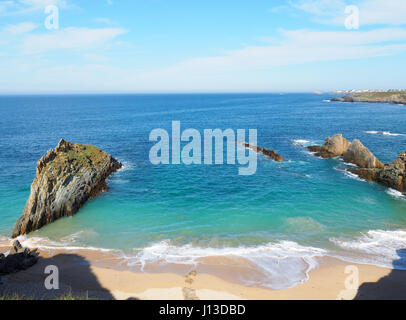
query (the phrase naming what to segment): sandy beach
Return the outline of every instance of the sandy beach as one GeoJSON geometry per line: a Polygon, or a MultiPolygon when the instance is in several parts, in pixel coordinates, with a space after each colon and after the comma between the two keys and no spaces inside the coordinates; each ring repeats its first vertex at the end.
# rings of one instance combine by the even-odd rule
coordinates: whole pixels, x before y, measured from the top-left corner
{"type": "MultiPolygon", "coordinates": [[[[162,273],[150,273],[136,272],[99,265],[103,259],[109,259],[108,255],[93,251],[78,251],[74,252],[60,251],[51,253],[41,252],[41,257],[38,263],[28,270],[6,276],[1,277],[0,294],[8,296],[18,296],[25,299],[56,299],[70,294],[79,299],[110,299],[125,300],[129,299],[146,300],[306,300],[334,300],[371,299],[406,299],[406,272],[367,265],[352,265],[336,259],[324,258],[321,263],[321,267],[309,273],[309,280],[293,288],[282,290],[274,290],[249,286],[238,283],[238,279],[230,276],[229,268],[219,266],[215,275],[203,272],[198,269],[190,271],[173,267],[178,272],[162,273]],[[47,290],[44,285],[45,277],[44,270],[47,265],[56,265],[59,270],[59,290],[47,290]]],[[[5,251],[6,247],[1,247],[1,252],[5,251]]]]}

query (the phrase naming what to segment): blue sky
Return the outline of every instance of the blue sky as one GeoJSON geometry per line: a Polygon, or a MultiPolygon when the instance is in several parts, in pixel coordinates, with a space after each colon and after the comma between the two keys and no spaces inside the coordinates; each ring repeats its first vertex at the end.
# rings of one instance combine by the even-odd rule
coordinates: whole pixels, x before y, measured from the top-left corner
{"type": "Polygon", "coordinates": [[[320,90],[402,88],[406,87],[406,2],[402,0],[294,0],[287,1],[237,0],[85,0],[0,0],[0,93],[135,92],[296,92],[320,90]],[[48,30],[44,23],[48,15],[44,10],[49,5],[55,5],[59,12],[59,29],[48,30]],[[344,24],[349,15],[344,11],[349,4],[359,8],[359,29],[348,30],[344,24]]]}

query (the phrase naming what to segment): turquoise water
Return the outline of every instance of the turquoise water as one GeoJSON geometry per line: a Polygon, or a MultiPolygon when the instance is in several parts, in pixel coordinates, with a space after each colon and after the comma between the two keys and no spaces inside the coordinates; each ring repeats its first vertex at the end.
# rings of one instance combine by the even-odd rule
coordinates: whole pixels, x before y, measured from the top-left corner
{"type": "Polygon", "coordinates": [[[267,274],[266,284],[276,288],[290,286],[303,279],[303,273],[317,265],[317,257],[328,255],[340,257],[350,261],[387,266],[406,268],[406,259],[399,257],[399,249],[406,249],[406,199],[398,193],[378,185],[359,180],[342,171],[349,166],[339,159],[322,160],[307,152],[303,146],[322,143],[325,137],[339,132],[349,139],[359,138],[383,162],[392,162],[399,153],[406,150],[406,107],[398,105],[327,102],[329,95],[293,94],[223,94],[201,95],[182,95],[2,96],[0,100],[0,236],[10,236],[14,223],[23,210],[35,172],[36,161],[62,138],[75,142],[97,145],[124,163],[124,168],[109,179],[110,191],[87,203],[75,217],[62,219],[32,234],[25,240],[50,246],[87,247],[120,250],[132,264],[152,262],[160,260],[178,263],[194,263],[204,256],[242,256],[252,261],[267,274]],[[258,146],[274,149],[288,161],[276,163],[258,155],[258,170],[254,176],[238,176],[238,165],[151,165],[148,152],[154,143],[149,141],[149,133],[158,127],[170,131],[173,120],[180,120],[182,129],[194,128],[203,133],[203,129],[258,129],[258,146]],[[387,135],[377,135],[373,131],[386,131],[387,135]]]}

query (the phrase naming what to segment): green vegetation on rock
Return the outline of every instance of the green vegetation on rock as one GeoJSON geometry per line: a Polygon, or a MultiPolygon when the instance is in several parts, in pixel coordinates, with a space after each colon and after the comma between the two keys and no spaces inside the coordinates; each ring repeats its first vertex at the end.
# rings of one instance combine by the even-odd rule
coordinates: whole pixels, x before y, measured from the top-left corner
{"type": "Polygon", "coordinates": [[[333,101],[350,102],[372,102],[381,103],[406,104],[406,90],[393,91],[395,90],[388,91],[371,91],[353,92],[348,94],[343,97],[332,98],[333,101]]]}
{"type": "Polygon", "coordinates": [[[99,148],[95,146],[91,145],[85,145],[77,143],[72,145],[72,148],[66,152],[57,153],[56,157],[46,165],[46,171],[53,171],[56,169],[62,168],[69,164],[73,164],[77,167],[83,167],[90,168],[101,165],[107,159],[108,155],[99,148]]]}

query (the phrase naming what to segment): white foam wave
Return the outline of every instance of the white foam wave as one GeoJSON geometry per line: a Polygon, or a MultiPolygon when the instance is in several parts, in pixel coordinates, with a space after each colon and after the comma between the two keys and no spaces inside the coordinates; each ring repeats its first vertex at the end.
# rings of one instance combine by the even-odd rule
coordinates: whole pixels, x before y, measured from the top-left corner
{"type": "Polygon", "coordinates": [[[406,134],[396,133],[392,133],[388,131],[366,131],[366,133],[370,134],[374,134],[388,136],[403,136],[406,134]]]}
{"type": "Polygon", "coordinates": [[[324,102],[328,102],[328,103],[332,101],[330,99],[326,99],[322,101],[324,102]]]}
{"type": "Polygon", "coordinates": [[[393,197],[397,199],[399,199],[406,200],[406,196],[402,193],[401,192],[391,188],[388,188],[386,192],[393,197]]]}
{"type": "Polygon", "coordinates": [[[79,238],[82,231],[76,233],[62,238],[58,241],[52,240],[48,238],[44,237],[28,237],[25,235],[17,237],[17,240],[21,243],[23,247],[27,247],[31,249],[36,248],[46,251],[47,250],[64,250],[68,251],[83,250],[95,251],[106,252],[113,252],[116,250],[100,248],[88,246],[82,246],[74,245],[77,239],[79,238]]]}
{"type": "MultiPolygon", "coordinates": [[[[112,254],[129,266],[140,266],[142,271],[147,265],[157,263],[170,264],[197,265],[204,262],[204,258],[215,257],[243,258],[249,260],[255,267],[263,277],[248,275],[242,280],[249,284],[255,284],[269,287],[275,289],[280,289],[292,287],[307,280],[309,272],[318,267],[317,257],[324,257],[328,253],[323,249],[302,246],[294,242],[285,241],[256,246],[215,248],[211,247],[200,247],[189,244],[181,246],[175,246],[168,240],[153,244],[145,248],[134,249],[131,254],[117,250],[78,245],[84,234],[89,232],[85,230],[54,240],[44,237],[23,235],[17,238],[24,247],[35,248],[52,253],[56,251],[79,251],[83,250],[90,251],[107,252],[112,254]]],[[[11,239],[4,238],[7,244],[11,244],[11,239]]]]}
{"type": "Polygon", "coordinates": [[[347,166],[355,167],[359,167],[357,165],[352,163],[345,162],[343,163],[347,166]]]}
{"type": "Polygon", "coordinates": [[[346,163],[342,157],[336,157],[332,158],[335,159],[339,161],[343,164],[347,166],[355,167],[359,167],[357,165],[352,163],[347,162],[346,163]]]}
{"type": "MultiPolygon", "coordinates": [[[[318,266],[317,257],[325,256],[327,252],[322,249],[302,246],[294,242],[285,241],[252,247],[236,247],[214,248],[210,247],[204,248],[191,245],[177,246],[172,245],[169,241],[162,241],[143,249],[132,257],[126,256],[129,266],[139,265],[143,268],[150,263],[168,263],[192,265],[196,265],[202,263],[201,259],[207,257],[219,257],[244,258],[255,264],[266,276],[266,280],[261,279],[260,284],[276,289],[289,288],[308,280],[308,272],[318,266]]],[[[248,282],[252,284],[252,279],[242,279],[248,282]]]]}
{"type": "Polygon", "coordinates": [[[306,147],[313,144],[313,142],[309,140],[303,139],[296,139],[292,140],[293,145],[299,146],[302,147],[306,147]]]}
{"type": "Polygon", "coordinates": [[[342,171],[347,178],[353,179],[359,181],[365,182],[367,181],[361,178],[355,174],[346,170],[338,169],[336,169],[342,171]]]}
{"type": "Polygon", "coordinates": [[[124,172],[132,170],[135,166],[132,162],[126,160],[122,160],[118,158],[117,160],[122,164],[122,167],[116,172],[119,173],[124,172]]]}
{"type": "Polygon", "coordinates": [[[371,230],[357,238],[352,240],[332,238],[330,241],[353,254],[349,254],[344,257],[347,260],[351,260],[357,263],[363,263],[375,265],[383,267],[406,270],[406,231],[402,230],[389,231],[379,230],[371,230]]]}

